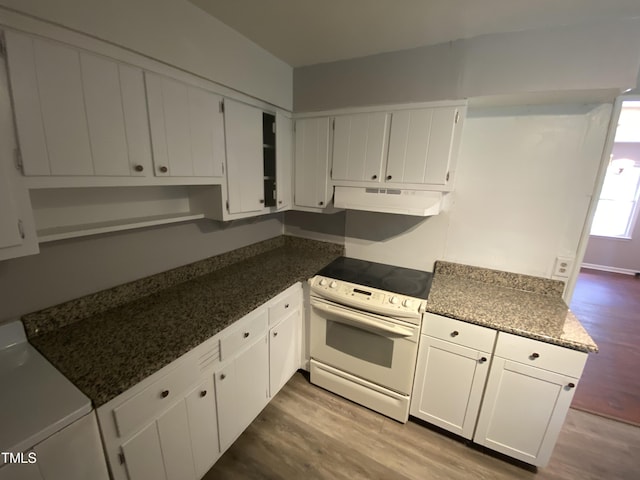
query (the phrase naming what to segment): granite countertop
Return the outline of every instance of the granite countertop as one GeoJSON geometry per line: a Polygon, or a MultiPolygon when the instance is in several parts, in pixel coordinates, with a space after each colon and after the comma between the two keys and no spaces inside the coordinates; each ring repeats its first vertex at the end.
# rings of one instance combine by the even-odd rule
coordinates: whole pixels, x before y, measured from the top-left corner
{"type": "MultiPolygon", "coordinates": [[[[319,242],[294,240],[219,268],[214,271],[168,287],[151,294],[67,324],[59,319],[57,329],[38,334],[45,324],[41,313],[23,317],[27,331],[31,333],[29,341],[57,368],[93,401],[94,408],[101,406],[216,334],[298,281],[306,280],[327,264],[342,254],[343,246],[319,242]]],[[[79,316],[71,307],[58,307],[57,315],[79,316]]],[[[83,307],[80,302],[75,308],[83,307]]]]}
{"type": "Polygon", "coordinates": [[[563,282],[553,280],[446,262],[437,262],[434,272],[434,277],[427,305],[428,312],[457,319],[506,332],[585,352],[598,352],[598,347],[562,299],[563,282]]]}

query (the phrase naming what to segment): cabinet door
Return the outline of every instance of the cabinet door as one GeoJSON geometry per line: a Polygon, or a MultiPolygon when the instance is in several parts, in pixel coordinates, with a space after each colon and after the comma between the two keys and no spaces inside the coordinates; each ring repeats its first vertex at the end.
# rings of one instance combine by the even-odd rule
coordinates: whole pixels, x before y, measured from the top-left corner
{"type": "Polygon", "coordinates": [[[191,439],[187,414],[186,402],[182,400],[162,415],[157,421],[158,431],[166,475],[167,480],[196,480],[195,472],[191,446],[191,439]]]}
{"type": "Polygon", "coordinates": [[[379,182],[382,172],[383,163],[386,156],[390,114],[385,113],[372,113],[368,114],[362,114],[339,116],[334,119],[333,163],[331,176],[333,180],[346,180],[379,182]]]}
{"type": "Polygon", "coordinates": [[[227,184],[229,208],[229,213],[242,213],[262,210],[264,206],[262,122],[262,111],[254,107],[226,99],[224,110],[225,131],[227,154],[227,184]]]}
{"type": "Polygon", "coordinates": [[[329,132],[330,120],[327,116],[322,118],[304,119],[296,120],[295,127],[295,192],[294,199],[297,206],[321,208],[326,207],[330,199],[329,176],[329,132]]]}
{"type": "Polygon", "coordinates": [[[152,422],[129,440],[122,445],[122,450],[125,460],[129,480],[145,480],[152,479],[167,480],[156,422],[152,422]]]}
{"type": "Polygon", "coordinates": [[[576,379],[537,368],[510,361],[500,357],[494,357],[474,439],[477,443],[533,465],[542,466],[547,464],[552,452],[572,399],[577,381],[576,379]]]}
{"type": "Polygon", "coordinates": [[[218,439],[217,422],[213,375],[187,395],[186,402],[193,457],[196,474],[196,478],[201,478],[210,468],[220,456],[218,439]]]}
{"type": "Polygon", "coordinates": [[[299,357],[300,334],[299,333],[300,311],[299,309],[292,312],[269,332],[269,364],[270,396],[273,397],[287,382],[296,371],[298,367],[299,357]]]}
{"type": "Polygon", "coordinates": [[[217,372],[215,377],[216,399],[220,446],[221,452],[225,451],[248,425],[252,422],[268,401],[269,376],[268,367],[268,348],[265,335],[261,339],[239,355],[222,369],[217,372]]]}
{"type": "Polygon", "coordinates": [[[5,64],[0,61],[0,260],[38,253],[38,247],[29,194],[23,183],[23,179],[14,164],[15,134],[9,95],[9,86],[7,81],[5,64]]]}
{"type": "Polygon", "coordinates": [[[178,177],[182,176],[211,177],[222,176],[222,166],[224,162],[223,121],[220,109],[221,97],[206,91],[159,75],[146,72],[145,76],[153,152],[154,171],[157,176],[169,176],[178,177]]]}
{"type": "Polygon", "coordinates": [[[489,354],[424,335],[421,335],[415,381],[411,404],[410,413],[415,416],[468,439],[472,438],[489,366],[489,354]]]}
{"type": "Polygon", "coordinates": [[[426,109],[401,111],[393,113],[386,173],[386,180],[391,182],[444,185],[448,182],[452,159],[456,152],[454,139],[460,117],[459,107],[439,107],[426,109]]]}
{"type": "Polygon", "coordinates": [[[293,125],[292,120],[279,113],[276,116],[276,205],[278,210],[291,208],[292,184],[292,177],[293,157],[292,153],[293,143],[293,125]]]}
{"type": "Polygon", "coordinates": [[[19,140],[22,151],[25,175],[93,175],[93,167],[83,92],[83,87],[79,53],[75,50],[55,43],[12,32],[6,32],[9,68],[19,140]]]}

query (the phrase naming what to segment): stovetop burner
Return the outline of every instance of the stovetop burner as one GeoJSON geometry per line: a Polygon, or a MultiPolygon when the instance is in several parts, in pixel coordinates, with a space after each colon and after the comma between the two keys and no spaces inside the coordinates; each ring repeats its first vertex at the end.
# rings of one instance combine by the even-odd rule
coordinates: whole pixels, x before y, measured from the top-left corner
{"type": "Polygon", "coordinates": [[[416,298],[427,299],[432,280],[432,273],[423,271],[344,257],[340,257],[319,271],[318,275],[333,279],[370,287],[416,298]]]}

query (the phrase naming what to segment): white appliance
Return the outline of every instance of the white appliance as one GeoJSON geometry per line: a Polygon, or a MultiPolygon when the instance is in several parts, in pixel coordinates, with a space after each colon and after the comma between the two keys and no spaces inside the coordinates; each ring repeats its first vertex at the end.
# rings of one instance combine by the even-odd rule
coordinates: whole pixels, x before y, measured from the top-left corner
{"type": "Polygon", "coordinates": [[[351,259],[342,257],[310,280],[310,370],[312,383],[404,423],[408,417],[422,319],[431,278],[429,273],[351,259]],[[419,298],[393,291],[410,289],[415,287],[419,290],[419,298]],[[389,286],[392,290],[385,290],[368,286],[372,284],[389,286]],[[342,278],[360,278],[364,284],[347,281],[342,278]],[[352,272],[354,266],[359,268],[359,273],[352,272]],[[393,288],[393,283],[402,288],[393,288]]]}
{"type": "Polygon", "coordinates": [[[58,371],[36,350],[28,342],[21,322],[15,321],[0,326],[0,383],[2,390],[0,397],[0,452],[4,452],[0,459],[0,480],[25,479],[81,480],[85,479],[108,480],[108,475],[96,418],[89,399],[58,371]]]}
{"type": "Polygon", "coordinates": [[[443,198],[443,192],[385,188],[335,186],[334,203],[336,208],[358,210],[419,216],[431,216],[439,214],[442,208],[443,198]]]}

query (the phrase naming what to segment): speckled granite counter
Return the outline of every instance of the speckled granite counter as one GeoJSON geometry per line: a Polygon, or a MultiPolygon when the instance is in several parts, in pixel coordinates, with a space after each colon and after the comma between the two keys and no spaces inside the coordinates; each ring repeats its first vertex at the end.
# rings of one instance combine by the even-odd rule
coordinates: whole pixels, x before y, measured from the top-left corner
{"type": "Polygon", "coordinates": [[[427,304],[427,311],[449,317],[577,350],[588,352],[597,352],[598,348],[584,328],[562,300],[564,284],[559,281],[445,262],[436,262],[433,281],[427,304]]]}
{"type": "MultiPolygon", "coordinates": [[[[27,332],[31,332],[30,342],[56,367],[93,401],[94,407],[102,405],[230,325],[296,282],[305,280],[343,253],[343,246],[286,237],[277,244],[269,244],[270,248],[231,264],[216,262],[213,271],[106,310],[96,313],[94,304],[81,299],[71,306],[60,306],[23,317],[27,332]],[[58,315],[57,329],[45,328],[45,317],[58,315]],[[89,317],[78,320],[87,311],[93,312],[89,317]]],[[[112,305],[105,298],[121,304],[122,298],[129,299],[126,288],[119,287],[119,295],[106,291],[101,298],[108,306],[112,305]]],[[[161,277],[149,280],[161,286],[167,286],[161,277]]],[[[201,271],[202,264],[198,263],[188,267],[201,271]]],[[[143,288],[139,282],[132,282],[131,288],[143,288]]],[[[175,276],[177,272],[172,271],[165,274],[175,276]]]]}

